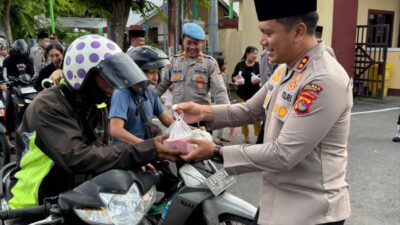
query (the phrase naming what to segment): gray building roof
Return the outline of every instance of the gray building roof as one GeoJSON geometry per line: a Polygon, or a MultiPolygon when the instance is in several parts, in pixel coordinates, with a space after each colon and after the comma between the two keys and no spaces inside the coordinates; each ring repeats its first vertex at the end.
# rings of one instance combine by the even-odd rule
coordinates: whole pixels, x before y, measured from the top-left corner
{"type": "Polygon", "coordinates": [[[56,24],[59,26],[69,28],[90,28],[107,27],[107,23],[106,19],[102,18],[92,18],[72,17],[59,17],[57,20],[56,24]]]}

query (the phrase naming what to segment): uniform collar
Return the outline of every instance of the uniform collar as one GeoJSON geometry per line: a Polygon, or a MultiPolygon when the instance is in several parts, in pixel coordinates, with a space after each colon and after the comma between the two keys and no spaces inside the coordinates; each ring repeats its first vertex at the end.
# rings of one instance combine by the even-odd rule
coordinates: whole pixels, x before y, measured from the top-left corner
{"type": "Polygon", "coordinates": [[[324,52],[325,48],[325,44],[322,42],[320,42],[314,47],[300,58],[299,59],[294,65],[293,70],[296,72],[300,73],[304,71],[307,66],[314,58],[318,57],[324,52]]]}
{"type": "MultiPolygon", "coordinates": [[[[200,53],[197,57],[192,59],[194,62],[194,60],[198,62],[203,62],[204,58],[204,56],[202,52],[200,52],[200,53]]],[[[185,52],[184,52],[180,54],[179,57],[180,61],[184,61],[187,56],[186,56],[185,52]]]]}

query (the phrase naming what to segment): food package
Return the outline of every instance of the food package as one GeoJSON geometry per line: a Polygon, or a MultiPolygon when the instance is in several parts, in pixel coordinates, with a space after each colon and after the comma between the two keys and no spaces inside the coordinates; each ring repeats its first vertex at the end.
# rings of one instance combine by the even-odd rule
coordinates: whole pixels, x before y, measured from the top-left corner
{"type": "Polygon", "coordinates": [[[176,120],[170,127],[169,130],[169,134],[170,134],[168,139],[164,140],[164,143],[167,147],[175,149],[184,151],[185,152],[189,152],[194,149],[195,146],[191,143],[189,142],[192,137],[193,133],[191,128],[187,125],[183,119],[183,114],[175,114],[176,120]]]}
{"type": "Polygon", "coordinates": [[[238,73],[237,78],[235,82],[235,85],[244,85],[245,83],[245,81],[243,77],[242,76],[242,71],[239,71],[239,75],[238,73]]]}

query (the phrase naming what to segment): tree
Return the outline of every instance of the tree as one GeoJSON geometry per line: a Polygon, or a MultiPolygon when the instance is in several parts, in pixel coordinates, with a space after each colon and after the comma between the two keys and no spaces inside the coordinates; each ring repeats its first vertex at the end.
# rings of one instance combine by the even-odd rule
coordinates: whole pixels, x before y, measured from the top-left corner
{"type": "Polygon", "coordinates": [[[0,16],[2,17],[0,20],[0,22],[2,26],[5,30],[6,38],[8,41],[8,42],[12,42],[12,38],[11,25],[10,18],[11,0],[5,0],[2,2],[0,2],[0,16]]]}
{"type": "Polygon", "coordinates": [[[108,30],[108,38],[116,42],[119,46],[123,47],[125,27],[129,16],[130,9],[136,12],[139,12],[145,18],[147,13],[156,8],[155,4],[148,0],[80,0],[79,3],[87,8],[93,10],[90,12],[97,14],[101,13],[102,17],[107,18],[108,30]]]}

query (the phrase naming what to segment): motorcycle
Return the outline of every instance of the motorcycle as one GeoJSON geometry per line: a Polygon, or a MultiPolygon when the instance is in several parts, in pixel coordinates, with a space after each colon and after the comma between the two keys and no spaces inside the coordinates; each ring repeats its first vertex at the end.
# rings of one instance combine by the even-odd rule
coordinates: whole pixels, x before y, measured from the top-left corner
{"type": "Polygon", "coordinates": [[[218,171],[211,161],[204,162],[188,163],[181,167],[179,171],[181,182],[178,186],[177,191],[166,201],[156,203],[157,197],[156,186],[163,177],[162,173],[156,171],[140,173],[140,174],[129,171],[117,170],[112,170],[105,172],[69,191],[63,193],[56,197],[45,199],[43,205],[21,209],[9,209],[5,199],[10,195],[7,185],[11,185],[10,178],[16,170],[15,163],[11,163],[0,170],[0,176],[4,187],[0,189],[1,205],[0,217],[2,221],[13,219],[45,217],[48,218],[31,223],[32,225],[45,224],[104,224],[127,225],[158,225],[181,224],[194,225],[229,224],[243,224],[248,225],[252,224],[256,211],[255,207],[241,199],[224,191],[234,182],[235,178],[226,174],[223,169],[218,171]],[[156,210],[158,205],[163,205],[162,213],[149,213],[156,210]]]}
{"type": "MultiPolygon", "coordinates": [[[[13,127],[16,129],[20,123],[23,115],[25,111],[28,106],[33,100],[37,93],[37,91],[34,87],[35,77],[32,78],[29,74],[22,74],[17,77],[10,77],[8,93],[7,94],[7,98],[12,100],[7,106],[6,112],[6,117],[8,117],[9,123],[13,123],[13,127]]],[[[16,130],[10,130],[10,132],[14,132],[16,130]]]]}

